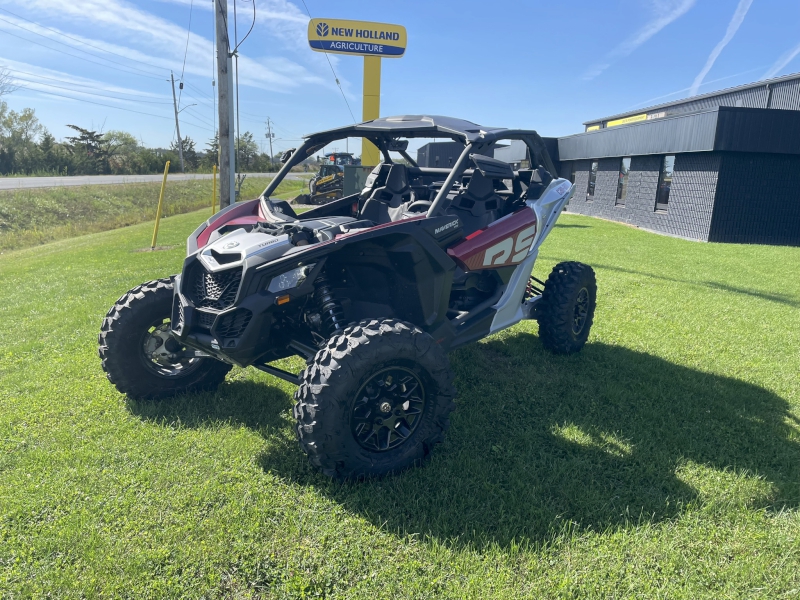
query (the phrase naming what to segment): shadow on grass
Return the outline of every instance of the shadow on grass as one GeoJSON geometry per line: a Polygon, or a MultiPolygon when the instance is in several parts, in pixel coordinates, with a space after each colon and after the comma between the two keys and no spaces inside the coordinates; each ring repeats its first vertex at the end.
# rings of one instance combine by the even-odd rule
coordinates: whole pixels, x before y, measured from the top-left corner
{"type": "MultiPolygon", "coordinates": [[[[697,281],[689,279],[679,279],[615,266],[593,263],[592,266],[601,269],[605,269],[633,275],[641,275],[659,280],[704,287],[715,290],[735,293],[782,304],[796,308],[800,308],[800,302],[791,295],[770,293],[757,290],[738,287],[712,281],[697,281]]],[[[567,259],[557,259],[560,262],[567,259]]]]}
{"type": "Polygon", "coordinates": [[[521,333],[469,346],[450,355],[459,395],[448,436],[425,465],[385,479],[343,484],[331,481],[308,466],[289,425],[291,397],[281,389],[246,381],[227,382],[217,393],[182,397],[171,403],[131,403],[131,411],[145,419],[194,427],[212,427],[221,422],[241,424],[261,433],[267,442],[259,460],[264,470],[296,484],[310,486],[351,511],[392,532],[426,535],[457,546],[509,545],[515,542],[544,542],[563,530],[583,531],[634,526],[677,517],[691,505],[701,504],[710,511],[746,506],[773,510],[800,505],[800,436],[790,423],[797,421],[785,400],[767,390],[737,380],[689,369],[650,355],[595,342],[573,357],[554,356],[544,350],[535,335],[521,333]]]}
{"type": "Polygon", "coordinates": [[[285,425],[286,421],[283,417],[292,404],[291,397],[281,389],[252,381],[235,381],[226,382],[215,392],[182,395],[169,400],[159,401],[142,401],[126,400],[129,411],[143,420],[170,425],[179,424],[186,427],[196,428],[213,427],[224,423],[236,426],[244,426],[263,433],[272,433],[277,428],[285,425]]]}
{"type": "Polygon", "coordinates": [[[494,340],[461,349],[451,356],[460,397],[447,438],[424,466],[383,480],[343,484],[332,483],[297,460],[300,451],[290,435],[273,442],[261,460],[264,469],[301,484],[311,485],[354,512],[391,531],[432,536],[449,543],[475,545],[545,541],[561,529],[600,530],[674,518],[693,503],[727,507],[733,504],[775,509],[800,504],[800,444],[787,423],[789,404],[773,393],[740,381],[692,370],[643,353],[604,344],[589,344],[582,353],[569,357],[553,356],[544,350],[535,335],[519,333],[502,340],[494,340]]]}

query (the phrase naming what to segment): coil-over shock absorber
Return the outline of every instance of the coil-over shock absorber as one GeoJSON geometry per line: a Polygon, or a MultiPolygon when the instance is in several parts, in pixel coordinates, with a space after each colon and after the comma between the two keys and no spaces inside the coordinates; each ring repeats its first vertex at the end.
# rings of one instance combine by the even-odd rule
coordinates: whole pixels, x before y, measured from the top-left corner
{"type": "Polygon", "coordinates": [[[325,275],[321,274],[315,281],[315,288],[314,297],[328,333],[331,334],[345,327],[343,307],[340,302],[336,299],[329,281],[325,275]]]}

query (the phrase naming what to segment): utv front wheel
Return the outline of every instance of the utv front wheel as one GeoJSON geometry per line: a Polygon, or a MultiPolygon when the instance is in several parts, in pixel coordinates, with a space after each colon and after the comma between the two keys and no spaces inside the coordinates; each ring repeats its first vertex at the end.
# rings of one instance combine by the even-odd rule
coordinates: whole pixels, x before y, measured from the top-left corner
{"type": "Polygon", "coordinates": [[[556,265],[546,281],[541,299],[536,309],[536,318],[539,324],[539,336],[545,348],[557,354],[570,354],[580,351],[587,341],[592,324],[596,302],[597,287],[594,271],[590,266],[577,262],[564,262],[556,265]]]}
{"type": "Polygon", "coordinates": [[[99,353],[107,378],[122,392],[135,399],[160,399],[184,392],[216,389],[232,366],[212,358],[199,357],[179,344],[170,334],[170,320],[173,298],[173,279],[160,279],[137,286],[121,297],[109,311],[103,321],[99,338],[99,353]]]}
{"type": "Polygon", "coordinates": [[[422,461],[443,438],[449,423],[449,414],[455,408],[453,378],[446,355],[430,336],[411,324],[392,319],[361,321],[331,338],[301,375],[301,383],[295,395],[296,403],[294,410],[298,438],[311,463],[327,475],[339,479],[355,479],[397,472],[422,461]]]}

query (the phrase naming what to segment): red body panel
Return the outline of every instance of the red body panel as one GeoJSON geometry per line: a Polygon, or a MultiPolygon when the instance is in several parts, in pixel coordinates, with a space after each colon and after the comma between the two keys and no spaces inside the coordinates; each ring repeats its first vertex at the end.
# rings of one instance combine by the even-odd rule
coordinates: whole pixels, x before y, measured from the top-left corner
{"type": "Polygon", "coordinates": [[[472,234],[462,241],[447,250],[448,255],[456,261],[462,269],[469,271],[489,269],[518,264],[526,257],[535,238],[537,230],[537,221],[535,212],[529,206],[492,223],[487,227],[472,234]]]}
{"type": "Polygon", "coordinates": [[[224,225],[229,223],[234,224],[251,224],[263,219],[260,210],[260,201],[257,199],[236,205],[236,207],[222,215],[213,217],[212,218],[209,225],[197,238],[197,244],[198,248],[204,247],[207,243],[212,233],[224,225]]]}

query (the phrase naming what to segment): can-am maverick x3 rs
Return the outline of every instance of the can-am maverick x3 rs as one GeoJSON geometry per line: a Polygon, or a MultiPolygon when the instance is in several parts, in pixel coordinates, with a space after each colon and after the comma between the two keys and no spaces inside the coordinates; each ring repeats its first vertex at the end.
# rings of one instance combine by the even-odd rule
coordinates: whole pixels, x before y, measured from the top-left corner
{"type": "Polygon", "coordinates": [[[536,255],[575,188],[569,181],[555,177],[555,169],[542,140],[535,131],[483,127],[467,121],[438,116],[399,116],[379,119],[308,136],[300,147],[286,154],[283,168],[258,199],[234,204],[215,214],[190,236],[181,274],[139,285],[121,297],[103,320],[98,349],[107,378],[131,398],[162,398],[179,393],[217,388],[233,365],[252,366],[298,385],[294,410],[297,436],[311,463],[329,476],[346,479],[394,473],[421,460],[443,439],[456,394],[446,352],[533,317],[538,320],[541,343],[554,352],[571,353],[582,349],[592,324],[597,290],[592,268],[572,261],[556,265],[545,283],[531,277],[536,255]],[[328,144],[349,137],[367,138],[381,150],[382,161],[369,176],[364,190],[296,216],[289,204],[269,198],[292,167],[328,144]],[[409,138],[449,138],[465,146],[453,168],[419,168],[406,152],[409,138]],[[524,142],[532,168],[518,170],[486,154],[500,141],[524,142]],[[297,375],[269,364],[295,354],[305,358],[307,367],[297,375]],[[398,152],[407,164],[393,162],[391,152],[398,152]]]}

